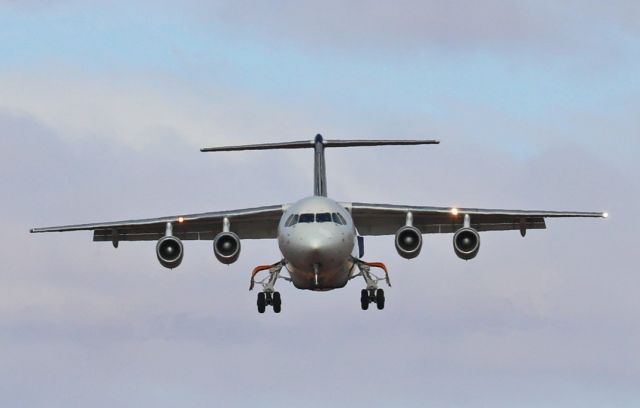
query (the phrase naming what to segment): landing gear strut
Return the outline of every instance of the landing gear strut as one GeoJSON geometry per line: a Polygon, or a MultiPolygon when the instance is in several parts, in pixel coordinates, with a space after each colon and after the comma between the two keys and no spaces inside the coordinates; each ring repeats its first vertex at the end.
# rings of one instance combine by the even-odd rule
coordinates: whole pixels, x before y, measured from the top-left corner
{"type": "Polygon", "coordinates": [[[283,260],[275,264],[258,266],[254,269],[251,276],[251,281],[249,290],[253,289],[256,283],[262,285],[263,291],[257,294],[257,307],[259,313],[264,313],[267,306],[272,306],[274,313],[280,313],[282,302],[280,293],[276,291],[274,287],[277,280],[282,279],[290,281],[290,278],[280,276],[280,273],[285,264],[283,260]],[[259,281],[255,281],[255,276],[260,272],[268,269],[270,275],[259,281]]]}
{"type": "Polygon", "coordinates": [[[353,278],[361,275],[364,279],[367,287],[361,291],[361,298],[360,298],[362,310],[368,310],[370,304],[375,303],[378,310],[384,309],[385,303],[385,297],[383,289],[378,288],[378,282],[384,280],[390,288],[391,286],[386,266],[382,263],[369,263],[359,260],[355,260],[355,264],[358,268],[360,272],[357,274],[350,277],[353,278]],[[383,278],[378,277],[371,272],[372,267],[381,268],[385,273],[385,277],[383,278]]]}

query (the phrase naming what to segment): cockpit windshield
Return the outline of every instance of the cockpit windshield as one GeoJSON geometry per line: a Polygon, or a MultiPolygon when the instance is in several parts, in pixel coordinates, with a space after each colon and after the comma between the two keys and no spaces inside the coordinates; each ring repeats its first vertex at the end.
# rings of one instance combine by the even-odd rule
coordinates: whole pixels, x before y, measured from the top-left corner
{"type": "Polygon", "coordinates": [[[323,222],[331,222],[332,220],[331,214],[329,213],[319,213],[317,214],[316,215],[316,222],[320,223],[323,222]]]}
{"type": "Polygon", "coordinates": [[[299,218],[299,222],[302,223],[313,223],[315,218],[314,214],[310,213],[306,213],[304,214],[300,214],[299,218]]]}
{"type": "Polygon", "coordinates": [[[319,213],[315,214],[311,213],[297,214],[290,215],[285,224],[286,227],[291,227],[299,223],[323,223],[332,222],[338,225],[348,225],[345,219],[340,213],[325,213],[319,213]]]}

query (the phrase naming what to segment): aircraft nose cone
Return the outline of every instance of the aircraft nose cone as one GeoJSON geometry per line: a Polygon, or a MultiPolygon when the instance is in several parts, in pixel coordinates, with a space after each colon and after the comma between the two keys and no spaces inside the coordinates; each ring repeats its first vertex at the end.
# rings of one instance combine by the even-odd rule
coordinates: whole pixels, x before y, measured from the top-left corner
{"type": "Polygon", "coordinates": [[[304,242],[301,249],[301,253],[305,255],[306,263],[321,263],[325,262],[327,257],[331,254],[332,244],[331,240],[327,238],[321,237],[308,237],[304,242]]]}
{"type": "Polygon", "coordinates": [[[317,239],[312,239],[314,240],[310,240],[308,245],[310,250],[314,252],[316,252],[320,251],[323,247],[324,246],[322,242],[321,241],[317,239]]]}
{"type": "Polygon", "coordinates": [[[339,231],[335,231],[331,224],[314,223],[308,225],[304,224],[300,224],[290,230],[284,230],[287,234],[280,237],[279,240],[280,248],[284,256],[292,265],[296,266],[300,269],[310,270],[311,266],[315,264],[320,264],[324,268],[331,268],[347,259],[353,247],[353,241],[352,237],[347,237],[339,231]]]}

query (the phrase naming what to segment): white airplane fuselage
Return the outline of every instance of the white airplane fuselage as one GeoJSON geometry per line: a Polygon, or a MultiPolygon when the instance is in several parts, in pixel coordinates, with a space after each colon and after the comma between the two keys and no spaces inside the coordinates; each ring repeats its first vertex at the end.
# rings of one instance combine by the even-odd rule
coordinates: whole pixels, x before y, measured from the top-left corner
{"type": "Polygon", "coordinates": [[[352,260],[356,255],[356,229],[352,218],[349,212],[337,202],[326,197],[318,196],[312,196],[301,200],[289,206],[283,215],[278,226],[278,243],[294,286],[300,289],[321,290],[328,290],[344,287],[350,278],[354,265],[352,260]]]}

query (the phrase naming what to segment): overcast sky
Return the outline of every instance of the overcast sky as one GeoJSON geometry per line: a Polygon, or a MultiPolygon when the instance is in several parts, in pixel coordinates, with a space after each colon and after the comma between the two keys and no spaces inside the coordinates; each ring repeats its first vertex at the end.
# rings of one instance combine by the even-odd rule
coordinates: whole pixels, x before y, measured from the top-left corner
{"type": "Polygon", "coordinates": [[[208,407],[213,406],[402,407],[637,407],[640,403],[640,277],[636,266],[640,170],[640,3],[632,1],[332,1],[267,1],[99,2],[0,0],[0,174],[2,221],[0,240],[0,405],[10,407],[208,407]],[[292,202],[313,192],[311,151],[201,154],[198,148],[222,144],[311,139],[318,131],[328,138],[438,138],[441,146],[333,149],[327,153],[329,195],[339,200],[404,204],[612,212],[609,220],[549,220],[547,231],[530,231],[524,241],[517,232],[483,234],[480,255],[469,263],[455,258],[450,236],[426,236],[421,256],[409,262],[396,255],[392,236],[366,239],[366,260],[387,262],[393,279],[384,312],[359,310],[360,280],[341,290],[322,293],[299,291],[282,281],[283,313],[257,314],[254,293],[247,290],[252,267],[280,259],[276,241],[246,241],[239,261],[228,267],[215,262],[209,242],[187,242],[182,266],[170,272],[158,264],[152,243],[122,243],[117,251],[108,243],[91,243],[91,233],[29,235],[30,227],[231,209],[292,202]]]}

